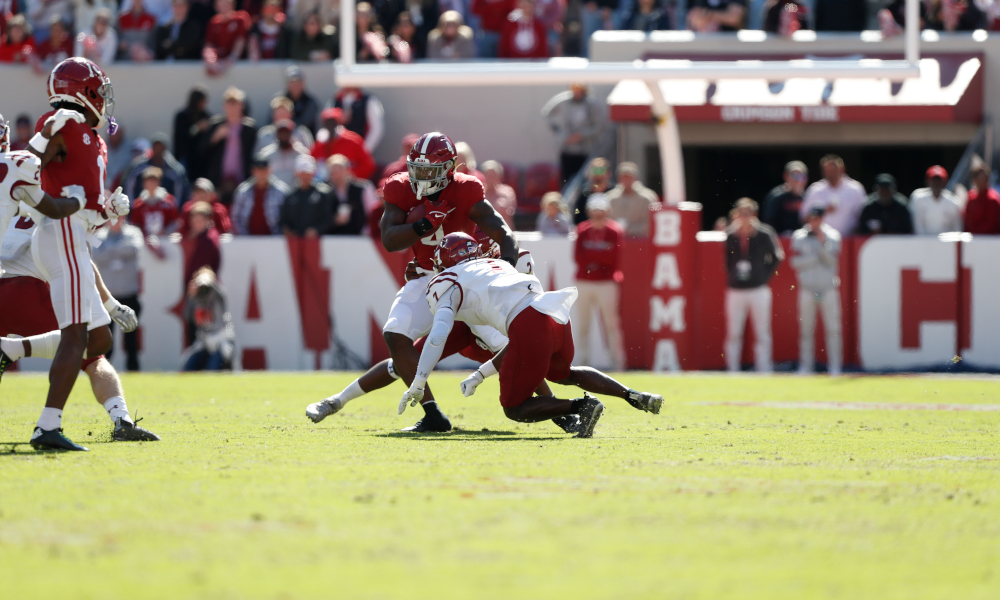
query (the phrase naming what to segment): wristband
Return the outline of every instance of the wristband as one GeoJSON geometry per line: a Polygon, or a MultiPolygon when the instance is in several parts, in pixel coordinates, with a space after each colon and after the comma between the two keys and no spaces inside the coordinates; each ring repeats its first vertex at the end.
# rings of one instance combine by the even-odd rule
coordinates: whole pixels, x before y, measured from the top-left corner
{"type": "Polygon", "coordinates": [[[428,218],[425,217],[413,223],[413,229],[418,235],[422,237],[433,230],[434,226],[428,218]]]}
{"type": "Polygon", "coordinates": [[[40,153],[44,153],[47,148],[48,142],[49,144],[49,139],[44,137],[40,131],[33,136],[29,142],[29,146],[33,149],[40,153]]]}
{"type": "Polygon", "coordinates": [[[102,304],[109,313],[117,309],[121,304],[113,297],[111,297],[102,304]]]}
{"type": "Polygon", "coordinates": [[[487,379],[495,375],[498,373],[496,368],[492,360],[483,363],[477,370],[485,379],[487,379]]]}

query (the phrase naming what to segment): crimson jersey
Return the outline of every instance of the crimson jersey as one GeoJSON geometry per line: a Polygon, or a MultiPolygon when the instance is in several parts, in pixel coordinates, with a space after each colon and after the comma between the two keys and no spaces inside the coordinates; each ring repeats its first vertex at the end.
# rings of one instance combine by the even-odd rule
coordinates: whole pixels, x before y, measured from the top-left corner
{"type": "MultiPolygon", "coordinates": [[[[413,246],[414,256],[420,268],[433,270],[433,259],[437,245],[445,235],[456,232],[463,232],[472,236],[477,225],[470,219],[469,214],[472,207],[486,198],[483,184],[475,177],[459,173],[454,173],[454,179],[439,194],[438,201],[454,209],[445,219],[440,227],[423,238],[413,246]]],[[[424,201],[417,198],[411,187],[408,172],[394,174],[386,181],[383,190],[385,201],[398,207],[407,213],[424,201]]]]}
{"type": "MultiPolygon", "coordinates": [[[[63,190],[70,186],[81,186],[86,198],[85,209],[99,211],[103,210],[101,203],[105,182],[107,159],[107,150],[105,142],[89,125],[69,120],[59,132],[66,143],[67,153],[64,162],[51,161],[42,169],[41,178],[42,189],[51,196],[57,198],[63,196],[63,190]]],[[[35,131],[40,132],[44,126],[45,122],[56,111],[52,110],[42,115],[36,123],[35,131]]]]}
{"type": "Polygon", "coordinates": [[[144,235],[165,235],[172,232],[178,222],[180,215],[174,197],[167,193],[161,198],[151,201],[145,194],[136,200],[129,216],[129,221],[140,229],[144,235]]]}

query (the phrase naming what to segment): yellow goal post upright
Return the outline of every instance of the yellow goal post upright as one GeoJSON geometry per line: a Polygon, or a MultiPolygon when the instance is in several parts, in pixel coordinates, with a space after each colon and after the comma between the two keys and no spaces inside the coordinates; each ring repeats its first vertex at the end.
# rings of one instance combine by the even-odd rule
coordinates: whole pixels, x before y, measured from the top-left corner
{"type": "Polygon", "coordinates": [[[339,29],[340,59],[333,64],[336,85],[362,88],[444,86],[460,87],[569,84],[578,82],[589,84],[616,84],[625,79],[642,80],[649,88],[660,157],[663,186],[662,195],[666,204],[675,205],[686,200],[681,140],[673,109],[665,100],[659,86],[659,81],[680,80],[761,79],[780,81],[794,78],[855,79],[881,79],[896,82],[919,77],[919,0],[906,0],[906,12],[904,55],[900,60],[863,59],[848,60],[704,61],[676,60],[636,60],[629,62],[593,62],[580,58],[554,58],[544,62],[523,62],[517,61],[395,64],[390,63],[356,64],[355,0],[341,0],[339,29]]]}

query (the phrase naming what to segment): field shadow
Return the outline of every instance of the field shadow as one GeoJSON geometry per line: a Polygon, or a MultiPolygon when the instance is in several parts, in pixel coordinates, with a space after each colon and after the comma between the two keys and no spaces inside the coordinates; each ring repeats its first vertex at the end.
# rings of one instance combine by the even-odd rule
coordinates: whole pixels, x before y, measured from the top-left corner
{"type": "Polygon", "coordinates": [[[511,431],[477,430],[462,430],[456,429],[451,432],[443,433],[417,433],[400,431],[387,433],[375,434],[376,437],[391,438],[406,438],[427,441],[447,441],[468,440],[497,442],[534,441],[538,440],[545,441],[564,439],[568,436],[526,436],[520,433],[511,431]]]}
{"type": "MultiPolygon", "coordinates": [[[[58,454],[68,453],[69,451],[56,449],[35,449],[30,446],[30,442],[15,441],[0,441],[0,458],[5,457],[17,457],[35,455],[58,454]],[[25,447],[19,452],[15,451],[19,445],[25,447]]],[[[102,440],[89,440],[81,445],[88,447],[92,445],[112,443],[110,441],[102,440]]]]}

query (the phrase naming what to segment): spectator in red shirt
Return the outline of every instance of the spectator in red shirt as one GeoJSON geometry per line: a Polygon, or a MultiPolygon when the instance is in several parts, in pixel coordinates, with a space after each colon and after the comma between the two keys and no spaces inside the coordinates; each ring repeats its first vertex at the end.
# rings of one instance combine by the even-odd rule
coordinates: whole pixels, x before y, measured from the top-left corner
{"type": "Polygon", "coordinates": [[[32,55],[35,68],[37,72],[44,73],[56,64],[69,57],[74,55],[74,44],[67,27],[59,15],[53,15],[49,30],[49,39],[39,45],[32,55]]]}
{"type": "MultiPolygon", "coordinates": [[[[327,108],[322,111],[320,117],[323,127],[317,134],[316,140],[311,149],[311,154],[317,161],[317,165],[325,165],[326,159],[336,154],[342,154],[350,160],[352,174],[359,179],[369,179],[375,171],[375,160],[365,147],[363,139],[358,135],[348,130],[340,123],[342,119],[342,111],[338,108],[327,108]]],[[[328,176],[324,166],[323,172],[317,174],[319,178],[324,179],[328,176]]]]}
{"type": "Polygon", "coordinates": [[[216,0],[215,5],[217,13],[210,21],[207,29],[203,56],[209,76],[220,75],[226,72],[235,60],[242,57],[247,44],[247,39],[251,26],[251,21],[247,12],[235,10],[234,0],[216,0]]]}
{"type": "Polygon", "coordinates": [[[408,155],[413,146],[419,138],[419,135],[410,133],[404,136],[401,142],[401,154],[400,158],[385,167],[382,174],[382,180],[386,179],[392,175],[398,173],[408,171],[407,162],[408,155]]]}
{"type": "Polygon", "coordinates": [[[162,170],[154,166],[144,168],[142,175],[142,192],[135,201],[128,219],[135,225],[148,237],[166,235],[176,231],[179,226],[179,213],[175,198],[164,188],[160,186],[162,178],[162,170]]]}
{"type": "Polygon", "coordinates": [[[211,206],[204,202],[192,202],[189,213],[190,224],[182,242],[185,257],[184,282],[190,281],[195,272],[204,267],[209,267],[214,271],[218,270],[221,262],[220,239],[219,232],[213,223],[211,206]]]}
{"type": "Polygon", "coordinates": [[[968,193],[968,200],[965,208],[964,231],[975,234],[1000,234],[1000,194],[989,186],[990,170],[986,165],[980,164],[973,169],[972,174],[974,186],[968,193]]]}
{"type": "Polygon", "coordinates": [[[34,52],[36,48],[35,42],[31,34],[31,29],[24,15],[19,14],[9,19],[7,23],[7,31],[5,35],[0,36],[0,63],[29,63],[29,58],[34,52]]]}
{"type": "Polygon", "coordinates": [[[589,220],[577,225],[577,238],[574,248],[574,258],[577,265],[576,284],[579,294],[575,307],[577,314],[574,320],[578,328],[578,355],[581,364],[589,365],[591,356],[590,339],[590,326],[593,313],[597,312],[603,325],[613,369],[620,370],[625,367],[624,352],[619,317],[619,285],[622,280],[622,273],[620,269],[620,253],[624,235],[622,228],[609,218],[610,202],[604,193],[595,193],[589,197],[586,207],[589,220]]]}
{"type": "Polygon", "coordinates": [[[16,138],[11,141],[10,147],[12,151],[26,150],[30,140],[34,133],[33,125],[34,121],[26,114],[22,114],[17,117],[15,126],[16,138]]]}
{"type": "Polygon", "coordinates": [[[156,33],[156,20],[154,16],[146,11],[142,1],[135,0],[132,6],[132,10],[119,16],[118,24],[119,36],[119,47],[118,58],[122,60],[130,60],[138,62],[145,62],[153,59],[156,33]]]}
{"type": "Polygon", "coordinates": [[[543,23],[535,18],[535,0],[518,0],[518,8],[510,13],[501,30],[498,53],[499,58],[548,58],[549,54],[546,29],[543,23]]]}
{"type": "Polygon", "coordinates": [[[498,47],[501,35],[501,31],[509,14],[518,6],[516,0],[472,0],[471,12],[480,17],[481,23],[478,39],[479,58],[495,58],[498,54],[498,47]]]}
{"type": "Polygon", "coordinates": [[[200,203],[208,204],[212,210],[211,216],[214,227],[222,234],[232,233],[232,226],[226,206],[220,202],[214,186],[211,181],[206,178],[199,178],[194,182],[191,194],[190,201],[185,204],[181,212],[181,225],[180,233],[185,236],[190,228],[193,207],[200,203]]]}

